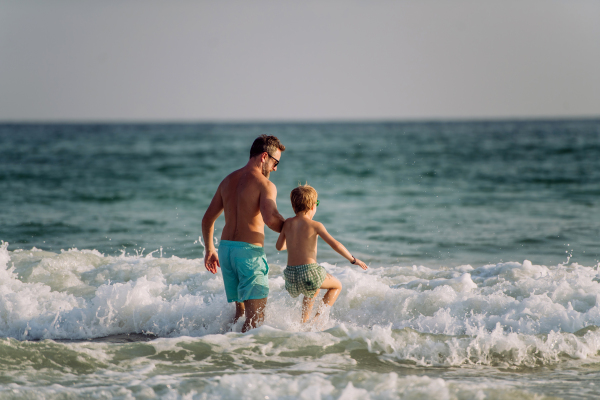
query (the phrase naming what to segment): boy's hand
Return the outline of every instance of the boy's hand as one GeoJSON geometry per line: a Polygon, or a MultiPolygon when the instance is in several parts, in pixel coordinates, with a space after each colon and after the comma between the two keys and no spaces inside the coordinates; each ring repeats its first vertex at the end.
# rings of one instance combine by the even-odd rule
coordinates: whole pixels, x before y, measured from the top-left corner
{"type": "Polygon", "coordinates": [[[356,265],[360,266],[363,270],[367,270],[368,268],[368,266],[362,261],[356,258],[355,259],[355,265],[356,265]]]}

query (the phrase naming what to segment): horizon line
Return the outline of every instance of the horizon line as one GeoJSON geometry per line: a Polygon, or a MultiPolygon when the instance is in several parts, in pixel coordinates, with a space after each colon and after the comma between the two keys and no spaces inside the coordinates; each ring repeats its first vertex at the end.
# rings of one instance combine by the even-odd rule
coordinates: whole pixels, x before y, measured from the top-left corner
{"type": "Polygon", "coordinates": [[[454,123],[477,122],[530,122],[537,121],[541,122],[576,121],[584,120],[589,121],[600,120],[600,114],[596,115],[566,116],[525,116],[503,117],[494,116],[484,117],[455,117],[407,118],[386,118],[338,119],[334,118],[328,119],[222,119],[94,119],[48,119],[0,120],[0,125],[80,125],[84,124],[97,125],[114,125],[118,124],[131,125],[151,124],[160,125],[250,125],[267,125],[288,124],[292,125],[311,124],[376,124],[429,123],[454,123]]]}

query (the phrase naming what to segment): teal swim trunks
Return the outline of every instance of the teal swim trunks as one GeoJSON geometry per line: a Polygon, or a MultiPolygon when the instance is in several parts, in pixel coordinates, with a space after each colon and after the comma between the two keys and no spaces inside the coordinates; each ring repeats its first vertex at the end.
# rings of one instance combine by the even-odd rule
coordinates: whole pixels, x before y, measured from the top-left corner
{"type": "Polygon", "coordinates": [[[244,242],[221,240],[218,250],[219,261],[223,277],[226,294],[228,302],[242,302],[246,300],[267,298],[269,292],[268,277],[269,268],[263,247],[244,242]]]}
{"type": "Polygon", "coordinates": [[[309,298],[313,298],[326,278],[327,273],[323,267],[315,263],[307,264],[295,266],[287,266],[284,271],[285,287],[292,297],[298,297],[300,293],[309,298]]]}

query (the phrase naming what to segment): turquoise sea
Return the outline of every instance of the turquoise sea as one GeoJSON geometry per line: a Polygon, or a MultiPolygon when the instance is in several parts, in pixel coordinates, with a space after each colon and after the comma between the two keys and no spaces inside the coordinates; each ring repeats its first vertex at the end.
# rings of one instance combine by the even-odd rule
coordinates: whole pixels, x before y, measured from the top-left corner
{"type": "MultiPolygon", "coordinates": [[[[0,124],[0,398],[343,399],[485,399],[598,398],[600,389],[600,120],[338,123],[204,124],[0,124]],[[265,249],[270,265],[270,295],[264,326],[242,335],[240,323],[232,326],[233,306],[226,303],[222,278],[203,269],[200,221],[221,179],[246,164],[252,140],[262,133],[277,135],[287,148],[271,178],[278,188],[278,208],[285,217],[293,216],[288,194],[297,184],[308,182],[319,191],[320,205],[315,219],[371,268],[365,273],[320,242],[318,261],[342,282],[344,290],[322,326],[311,329],[299,326],[301,298],[292,299],[282,287],[286,253],[275,251],[276,234],[267,231],[265,249]]],[[[218,239],[224,222],[222,216],[216,226],[218,239]]]]}

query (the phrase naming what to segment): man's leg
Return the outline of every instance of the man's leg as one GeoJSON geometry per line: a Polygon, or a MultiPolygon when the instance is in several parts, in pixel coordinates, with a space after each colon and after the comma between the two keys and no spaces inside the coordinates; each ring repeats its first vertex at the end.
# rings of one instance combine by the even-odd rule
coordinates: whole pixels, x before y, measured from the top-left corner
{"type": "Polygon", "coordinates": [[[263,323],[264,317],[264,312],[267,302],[267,297],[262,299],[257,299],[245,300],[243,304],[245,311],[246,319],[241,332],[246,332],[251,329],[255,328],[263,323]]]}
{"type": "Polygon", "coordinates": [[[245,313],[245,307],[244,303],[240,302],[235,302],[235,315],[233,323],[235,324],[245,313]]]}
{"type": "Polygon", "coordinates": [[[231,252],[233,248],[229,245],[222,242],[218,250],[220,264],[226,295],[228,302],[235,302],[235,315],[233,321],[234,325],[244,314],[244,307],[243,303],[237,301],[238,299],[238,292],[239,280],[238,275],[235,269],[235,265],[231,265],[231,252]]]}

